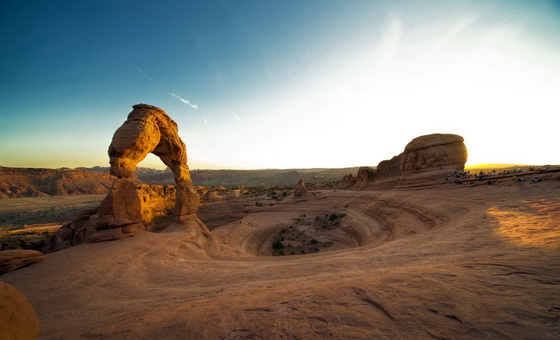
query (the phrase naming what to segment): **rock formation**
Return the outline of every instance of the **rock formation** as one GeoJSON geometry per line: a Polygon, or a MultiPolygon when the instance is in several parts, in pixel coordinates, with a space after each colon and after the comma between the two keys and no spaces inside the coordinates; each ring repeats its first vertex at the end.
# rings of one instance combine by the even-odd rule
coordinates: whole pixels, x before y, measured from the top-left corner
{"type": "Polygon", "coordinates": [[[15,270],[28,265],[44,260],[44,254],[38,251],[32,250],[15,249],[11,250],[0,251],[0,274],[15,270]]]}
{"type": "Polygon", "coordinates": [[[452,134],[432,134],[415,138],[406,146],[404,152],[388,161],[384,161],[379,164],[377,170],[377,177],[381,178],[412,174],[425,171],[449,169],[463,171],[467,158],[467,151],[463,137],[452,134]]]}
{"type": "MultiPolygon", "coordinates": [[[[150,220],[150,212],[154,210],[150,205],[150,193],[146,194],[146,187],[138,185],[133,172],[138,164],[150,153],[157,155],[174,174],[175,184],[173,214],[176,218],[173,224],[187,224],[189,231],[198,243],[204,243],[210,232],[195,215],[199,205],[199,197],[193,188],[187,164],[186,148],[178,133],[177,124],[162,110],[156,107],[144,104],[133,105],[133,110],[121,127],[116,130],[108,150],[110,161],[110,174],[118,178],[114,181],[110,192],[95,211],[85,211],[77,216],[58,231],[53,239],[53,250],[58,250],[73,245],[85,242],[100,242],[126,238],[140,234],[147,229],[144,222],[150,220]]],[[[179,229],[185,229],[184,225],[179,229]]]]}
{"type": "MultiPolygon", "coordinates": [[[[388,186],[395,185],[403,180],[405,177],[424,173],[449,172],[456,170],[463,171],[467,158],[467,150],[462,137],[454,134],[432,134],[418,137],[409,142],[402,153],[388,160],[381,161],[375,169],[364,167],[360,168],[357,175],[356,182],[353,188],[358,189],[362,189],[374,184],[381,184],[382,180],[394,181],[388,186]]],[[[346,188],[350,186],[349,182],[350,178],[346,178],[347,185],[346,188]]]]}
{"type": "Polygon", "coordinates": [[[21,291],[15,287],[4,282],[0,282],[0,338],[5,339],[37,339],[40,329],[40,322],[33,308],[21,291]]]}
{"type": "Polygon", "coordinates": [[[303,179],[300,179],[294,190],[294,191],[293,195],[296,197],[301,197],[307,195],[309,192],[305,186],[303,179]]]}
{"type": "Polygon", "coordinates": [[[357,188],[362,188],[375,179],[376,172],[373,168],[367,167],[360,167],[357,174],[355,186],[357,188]]]}

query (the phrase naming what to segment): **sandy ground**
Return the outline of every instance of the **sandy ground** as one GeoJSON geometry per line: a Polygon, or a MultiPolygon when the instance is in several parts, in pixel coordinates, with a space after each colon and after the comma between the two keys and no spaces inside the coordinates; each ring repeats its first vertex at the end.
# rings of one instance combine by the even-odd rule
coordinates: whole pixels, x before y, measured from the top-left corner
{"type": "Polygon", "coordinates": [[[4,281],[21,289],[36,310],[42,324],[41,339],[436,339],[560,339],[560,181],[556,179],[533,184],[517,182],[502,186],[474,186],[441,185],[425,189],[392,191],[358,191],[330,190],[305,200],[287,199],[271,207],[251,208],[238,220],[213,230],[214,237],[240,250],[240,254],[196,251],[175,234],[145,234],[135,238],[98,244],[86,244],[47,255],[45,261],[0,277],[4,281]],[[277,231],[290,225],[296,216],[328,213],[341,210],[347,214],[337,232],[344,231],[348,246],[313,254],[277,257],[263,256],[277,231]]]}

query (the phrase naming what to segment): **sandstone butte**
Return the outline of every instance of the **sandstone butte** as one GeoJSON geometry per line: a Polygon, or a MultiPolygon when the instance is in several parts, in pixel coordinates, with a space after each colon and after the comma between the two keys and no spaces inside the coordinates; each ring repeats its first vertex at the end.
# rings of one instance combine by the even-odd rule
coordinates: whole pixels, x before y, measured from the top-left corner
{"type": "Polygon", "coordinates": [[[359,168],[356,178],[351,175],[344,176],[340,188],[364,189],[378,187],[398,187],[409,186],[419,183],[426,183],[430,178],[436,180],[440,179],[447,174],[456,170],[463,172],[468,153],[462,136],[451,134],[441,134],[437,133],[418,137],[407,144],[403,152],[389,160],[381,161],[375,169],[368,167],[359,168]]]}
{"type": "MultiPolygon", "coordinates": [[[[177,181],[184,186],[178,200],[173,200],[174,220],[162,233],[145,232],[113,242],[85,243],[46,255],[45,260],[29,267],[3,274],[2,280],[22,290],[41,320],[40,339],[373,339],[560,339],[560,229],[560,178],[558,170],[540,174],[541,182],[507,180],[495,184],[466,186],[445,183],[442,173],[463,167],[467,154],[461,137],[446,135],[423,136],[412,141],[402,154],[376,169],[362,169],[357,176],[364,186],[361,190],[319,190],[305,200],[294,197],[255,206],[264,197],[239,197],[243,204],[232,222],[215,225],[210,235],[196,218],[196,199],[189,190],[188,168],[172,160],[186,160],[183,147],[174,136],[176,128],[162,110],[143,105],[136,106],[123,127],[116,132],[110,149],[112,173],[116,177],[113,190],[97,211],[74,218],[95,225],[90,236],[104,230],[123,230],[129,226],[147,227],[141,217],[144,188],[136,186],[130,174],[140,159],[151,149],[175,167],[177,181]],[[270,255],[274,240],[291,227],[299,233],[310,233],[318,245],[329,240],[333,245],[313,254],[274,257],[270,255]],[[338,228],[313,228],[313,220],[324,221],[334,214],[339,220],[338,228]],[[150,131],[160,138],[143,138],[143,131],[150,131]],[[302,219],[310,223],[295,224],[302,219]]],[[[234,200],[216,201],[215,215],[229,214],[234,200]]]]}

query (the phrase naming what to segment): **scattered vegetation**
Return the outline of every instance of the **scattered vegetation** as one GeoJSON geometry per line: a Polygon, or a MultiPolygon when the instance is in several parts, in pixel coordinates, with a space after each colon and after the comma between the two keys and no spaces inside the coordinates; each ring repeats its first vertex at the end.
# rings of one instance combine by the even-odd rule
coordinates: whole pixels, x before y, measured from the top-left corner
{"type": "Polygon", "coordinates": [[[322,216],[315,216],[312,221],[306,214],[301,214],[297,217],[293,218],[294,224],[288,227],[281,229],[272,242],[272,256],[278,256],[315,253],[321,251],[326,248],[333,246],[333,242],[323,242],[315,238],[316,231],[325,230],[330,230],[338,228],[340,222],[347,214],[335,212],[322,216]]]}

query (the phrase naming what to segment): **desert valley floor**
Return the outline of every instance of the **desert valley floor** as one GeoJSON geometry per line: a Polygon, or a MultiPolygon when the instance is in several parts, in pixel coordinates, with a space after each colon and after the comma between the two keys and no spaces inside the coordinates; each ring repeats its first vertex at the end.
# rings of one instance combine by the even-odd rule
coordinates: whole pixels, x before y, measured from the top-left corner
{"type": "Polygon", "coordinates": [[[211,229],[217,243],[206,252],[187,242],[181,233],[148,233],[124,240],[95,244],[84,244],[47,255],[44,261],[23,269],[2,275],[1,280],[18,287],[34,307],[41,322],[41,339],[449,339],[559,339],[560,334],[560,182],[557,178],[538,183],[514,182],[501,185],[438,185],[421,189],[364,191],[322,190],[304,199],[288,198],[272,206],[246,208],[236,221],[211,229]],[[274,237],[300,216],[322,216],[334,212],[346,213],[338,230],[316,231],[317,241],[332,241],[334,246],[318,253],[288,256],[267,256],[274,237]]]}

